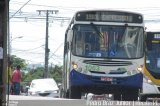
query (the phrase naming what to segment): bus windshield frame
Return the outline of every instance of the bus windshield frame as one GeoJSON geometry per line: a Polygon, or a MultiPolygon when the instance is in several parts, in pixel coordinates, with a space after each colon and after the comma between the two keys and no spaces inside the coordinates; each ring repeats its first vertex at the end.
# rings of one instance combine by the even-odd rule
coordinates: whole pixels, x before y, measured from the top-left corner
{"type": "Polygon", "coordinates": [[[72,54],[77,56],[89,58],[103,58],[122,59],[138,59],[143,57],[144,55],[144,40],[143,35],[144,29],[143,27],[135,26],[122,26],[108,25],[104,25],[86,24],[77,24],[73,27],[73,31],[72,48],[72,54]]]}

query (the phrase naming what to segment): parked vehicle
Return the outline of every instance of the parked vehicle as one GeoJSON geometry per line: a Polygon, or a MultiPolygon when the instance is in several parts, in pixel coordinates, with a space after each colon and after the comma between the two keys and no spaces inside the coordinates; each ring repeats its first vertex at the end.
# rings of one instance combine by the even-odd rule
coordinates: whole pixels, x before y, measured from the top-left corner
{"type": "Polygon", "coordinates": [[[28,91],[28,95],[35,96],[51,97],[55,97],[58,98],[59,96],[59,89],[57,85],[57,84],[53,78],[49,78],[45,79],[36,79],[32,80],[31,85],[29,87],[28,91]]]}

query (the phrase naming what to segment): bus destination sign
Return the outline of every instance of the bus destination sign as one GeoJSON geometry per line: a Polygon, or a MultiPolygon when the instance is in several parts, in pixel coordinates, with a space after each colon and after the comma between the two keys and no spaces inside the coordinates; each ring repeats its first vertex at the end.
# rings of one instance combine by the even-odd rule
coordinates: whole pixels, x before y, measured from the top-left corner
{"type": "Polygon", "coordinates": [[[76,21],[92,21],[107,22],[119,22],[134,23],[142,23],[143,21],[142,16],[138,14],[124,12],[112,11],[89,11],[85,12],[79,12],[77,13],[75,19],[76,17],[76,21]]]}

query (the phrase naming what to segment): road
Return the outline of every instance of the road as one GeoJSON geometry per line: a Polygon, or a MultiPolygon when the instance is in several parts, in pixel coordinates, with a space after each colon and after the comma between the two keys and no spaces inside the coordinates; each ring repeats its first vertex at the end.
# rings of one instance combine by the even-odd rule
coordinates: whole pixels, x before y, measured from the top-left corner
{"type": "Polygon", "coordinates": [[[102,100],[83,100],[85,99],[78,100],[58,98],[44,97],[40,97],[24,96],[20,96],[10,95],[9,98],[9,105],[7,106],[160,106],[157,102],[147,102],[131,101],[133,102],[125,101],[118,101],[102,100]]]}
{"type": "Polygon", "coordinates": [[[25,96],[20,96],[10,95],[9,98],[9,106],[86,106],[86,104],[85,100],[73,100],[69,99],[57,98],[45,97],[41,97],[25,96]]]}

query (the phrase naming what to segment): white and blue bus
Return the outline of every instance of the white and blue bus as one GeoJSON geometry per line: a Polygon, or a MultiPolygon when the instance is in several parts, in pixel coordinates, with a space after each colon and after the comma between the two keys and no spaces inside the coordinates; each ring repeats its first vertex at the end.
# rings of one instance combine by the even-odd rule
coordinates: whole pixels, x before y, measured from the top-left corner
{"type": "Polygon", "coordinates": [[[72,19],[70,24],[66,31],[65,35],[64,58],[63,80],[62,87],[62,93],[63,97],[71,98],[76,99],[81,99],[82,94],[86,93],[103,94],[113,94],[116,101],[121,99],[126,100],[137,100],[139,92],[142,88],[143,76],[142,72],[142,67],[144,64],[144,27],[143,16],[138,13],[124,11],[106,10],[84,10],[76,12],[72,19]]]}

